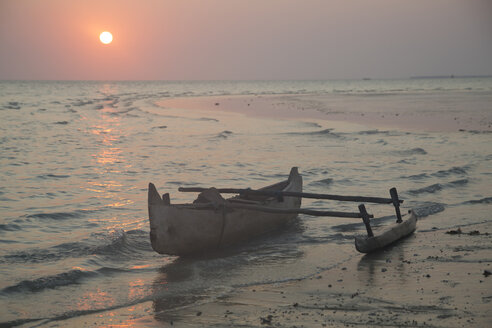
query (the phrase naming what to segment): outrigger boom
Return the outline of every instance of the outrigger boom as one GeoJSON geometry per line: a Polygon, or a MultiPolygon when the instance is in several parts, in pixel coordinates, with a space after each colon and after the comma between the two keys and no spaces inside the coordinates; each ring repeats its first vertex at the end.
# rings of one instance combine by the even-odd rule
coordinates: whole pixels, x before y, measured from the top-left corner
{"type": "MultiPolygon", "coordinates": [[[[362,218],[364,224],[367,232],[367,236],[358,236],[355,240],[356,248],[359,252],[368,253],[382,248],[412,233],[416,227],[416,218],[415,213],[410,212],[410,218],[403,224],[400,207],[403,202],[398,196],[397,189],[393,187],[389,191],[391,198],[359,196],[338,195],[300,192],[284,191],[255,190],[248,188],[223,188],[215,189],[220,193],[238,194],[242,196],[270,196],[282,201],[283,197],[293,197],[323,199],[341,201],[384,204],[394,204],[396,215],[396,224],[375,237],[369,220],[375,216],[368,213],[364,204],[358,205],[359,213],[324,211],[319,211],[308,209],[273,209],[259,206],[238,204],[232,204],[226,205],[232,208],[246,208],[273,213],[289,213],[304,214],[314,216],[342,217],[347,218],[362,218]]],[[[181,187],[177,190],[181,192],[202,192],[210,188],[196,187],[181,187]]]]}
{"type": "MultiPolygon", "coordinates": [[[[226,188],[220,188],[216,190],[220,193],[231,193],[245,195],[259,195],[274,196],[276,197],[281,196],[300,197],[304,198],[325,199],[341,201],[362,202],[386,204],[390,204],[395,201],[392,194],[392,198],[357,196],[349,196],[325,194],[298,192],[280,191],[269,191],[248,189],[226,188]]],[[[210,188],[196,187],[180,187],[177,191],[184,192],[202,192],[210,188]]],[[[403,200],[399,200],[397,194],[395,194],[396,200],[399,204],[404,202],[403,200]]],[[[391,190],[396,190],[396,188],[392,188],[391,190]]]]}
{"type": "MultiPolygon", "coordinates": [[[[245,188],[247,189],[231,188],[220,188],[216,190],[220,193],[226,193],[239,194],[244,196],[247,195],[271,196],[280,199],[283,197],[295,197],[321,199],[355,202],[386,204],[393,204],[395,208],[397,220],[397,223],[403,222],[402,221],[399,205],[404,202],[398,198],[398,194],[396,188],[390,188],[390,198],[359,196],[349,196],[328,194],[308,193],[302,192],[280,191],[256,190],[245,188]]],[[[373,216],[363,212],[359,206],[360,213],[354,215],[339,215],[344,212],[325,212],[330,214],[337,213],[332,215],[323,215],[326,216],[342,217],[363,218],[367,214],[368,219],[373,216]]],[[[180,187],[177,191],[184,192],[202,192],[210,188],[196,187],[180,187]]],[[[323,216],[321,213],[315,214],[303,213],[303,214],[323,216]]],[[[372,233],[369,226],[368,231],[369,236],[372,233]]],[[[366,223],[366,229],[368,226],[366,223]]]]}

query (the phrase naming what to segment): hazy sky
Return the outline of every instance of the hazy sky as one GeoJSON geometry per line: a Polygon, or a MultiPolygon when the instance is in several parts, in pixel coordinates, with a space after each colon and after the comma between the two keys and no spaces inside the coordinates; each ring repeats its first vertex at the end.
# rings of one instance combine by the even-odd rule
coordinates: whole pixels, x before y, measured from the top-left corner
{"type": "Polygon", "coordinates": [[[0,79],[122,80],[293,79],[383,78],[423,75],[479,75],[492,74],[492,0],[193,0],[0,0],[0,79]],[[114,36],[113,44],[103,45],[99,40],[99,32],[109,30],[114,36]]]}

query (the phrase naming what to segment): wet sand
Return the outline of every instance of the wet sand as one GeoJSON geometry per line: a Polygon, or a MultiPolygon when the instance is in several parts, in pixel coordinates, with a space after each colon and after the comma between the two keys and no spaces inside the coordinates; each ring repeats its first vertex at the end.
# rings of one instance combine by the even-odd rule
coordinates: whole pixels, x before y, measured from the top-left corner
{"type": "Polygon", "coordinates": [[[163,318],[184,326],[278,326],[283,327],[382,326],[486,327],[492,318],[489,311],[492,299],[492,278],[485,275],[492,270],[490,263],[492,236],[484,232],[491,226],[486,224],[463,228],[461,235],[452,235],[440,230],[418,232],[392,247],[381,252],[369,255],[355,254],[350,261],[305,280],[273,285],[254,286],[242,289],[236,294],[208,303],[172,313],[162,313],[163,318]],[[477,234],[468,234],[473,231],[481,231],[477,234]]]}
{"type": "Polygon", "coordinates": [[[305,279],[276,284],[267,284],[240,288],[219,298],[205,300],[194,305],[171,310],[160,307],[156,300],[109,312],[84,316],[64,322],[69,325],[171,327],[343,327],[347,326],[432,327],[487,327],[492,319],[490,308],[492,301],[492,279],[491,275],[492,232],[488,223],[460,227],[460,231],[435,229],[428,231],[419,231],[400,242],[380,252],[368,255],[357,253],[354,248],[354,256],[348,261],[305,279]]]}
{"type": "Polygon", "coordinates": [[[461,95],[457,97],[450,95],[441,96],[429,95],[417,97],[413,95],[400,95],[396,96],[376,95],[371,97],[355,95],[288,95],[250,95],[183,98],[172,98],[161,101],[157,105],[166,108],[232,112],[257,117],[280,119],[318,119],[339,122],[345,124],[357,124],[377,128],[393,128],[404,130],[438,132],[469,131],[492,131],[492,112],[489,106],[482,103],[470,109],[469,104],[473,102],[474,95],[461,95]],[[429,106],[429,102],[433,107],[422,110],[422,106],[429,106]]]}
{"type": "MultiPolygon", "coordinates": [[[[237,288],[214,299],[205,299],[191,306],[171,309],[159,306],[159,301],[153,300],[130,307],[107,312],[97,313],[64,321],[68,325],[171,327],[342,327],[346,326],[433,327],[488,327],[492,318],[491,306],[492,302],[492,232],[490,222],[460,227],[460,231],[444,229],[419,230],[399,243],[375,254],[363,255],[353,249],[353,256],[346,262],[302,280],[237,288]]],[[[431,130],[456,131],[460,129],[479,130],[490,130],[488,118],[479,121],[480,114],[474,113],[472,118],[454,119],[453,115],[441,116],[438,124],[429,117],[420,117],[418,122],[400,120],[401,116],[410,116],[409,112],[394,113],[386,120],[382,120],[380,110],[366,115],[327,113],[311,108],[300,109],[299,96],[287,96],[289,105],[285,105],[285,96],[227,96],[190,99],[169,99],[158,104],[163,107],[208,110],[225,110],[260,117],[278,117],[278,111],[282,110],[284,119],[331,119],[377,127],[412,128],[418,127],[431,130]]]]}

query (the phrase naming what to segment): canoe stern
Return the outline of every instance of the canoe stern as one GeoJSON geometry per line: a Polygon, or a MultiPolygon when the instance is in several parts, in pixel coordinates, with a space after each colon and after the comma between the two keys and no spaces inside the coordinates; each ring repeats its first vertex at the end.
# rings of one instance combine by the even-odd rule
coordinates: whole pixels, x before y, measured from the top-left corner
{"type": "Polygon", "coordinates": [[[158,193],[153,184],[149,184],[149,199],[148,204],[150,227],[150,239],[153,250],[160,254],[175,255],[184,255],[194,253],[198,253],[205,249],[217,248],[220,242],[220,234],[223,224],[223,214],[221,209],[198,209],[188,208],[177,205],[172,205],[165,199],[169,197],[161,198],[158,193]]]}

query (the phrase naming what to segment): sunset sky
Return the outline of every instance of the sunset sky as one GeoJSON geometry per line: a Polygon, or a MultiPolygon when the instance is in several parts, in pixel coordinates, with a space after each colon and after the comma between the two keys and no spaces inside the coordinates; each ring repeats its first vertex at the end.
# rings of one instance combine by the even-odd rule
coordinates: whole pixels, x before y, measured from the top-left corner
{"type": "Polygon", "coordinates": [[[370,0],[142,0],[0,0],[0,79],[67,80],[218,80],[295,79],[392,78],[426,75],[492,75],[492,0],[370,0]],[[114,40],[106,46],[99,41],[99,34],[104,31],[112,32],[114,40]]]}

